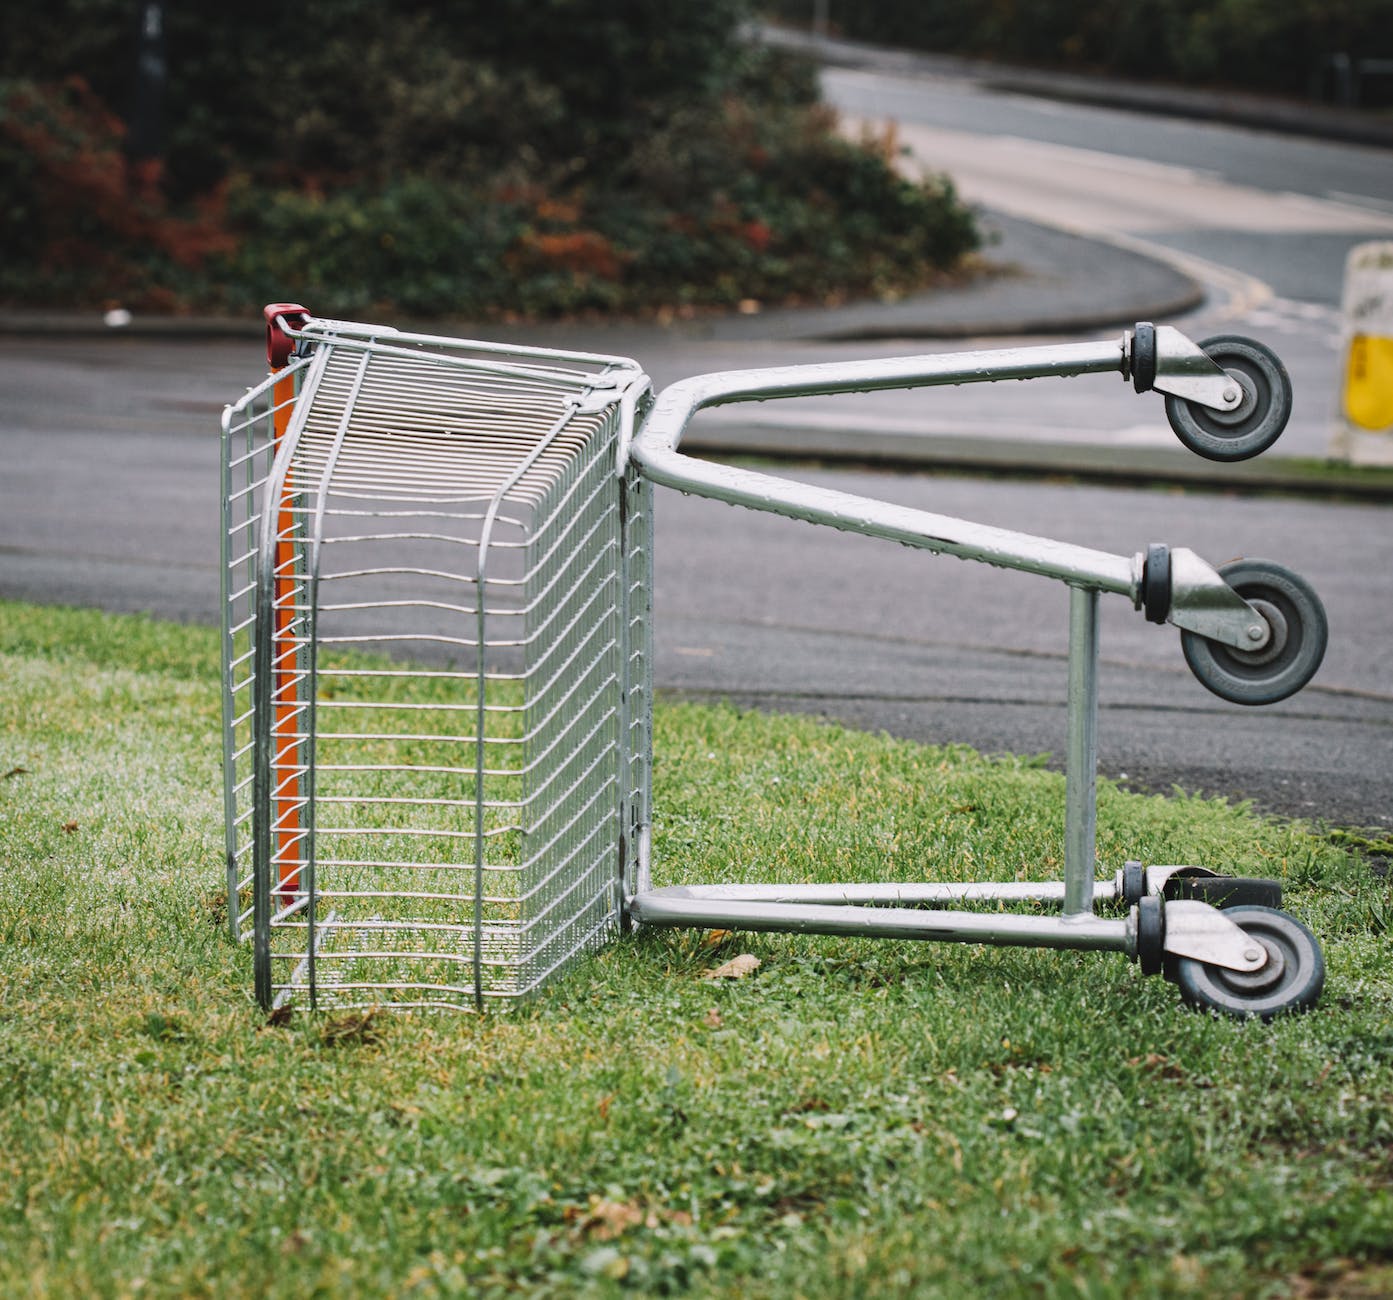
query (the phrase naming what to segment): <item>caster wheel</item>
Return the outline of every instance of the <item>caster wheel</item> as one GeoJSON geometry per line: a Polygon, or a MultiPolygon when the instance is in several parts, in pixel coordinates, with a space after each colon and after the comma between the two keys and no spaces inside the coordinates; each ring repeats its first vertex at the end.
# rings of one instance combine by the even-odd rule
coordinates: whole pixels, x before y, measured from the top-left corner
{"type": "Polygon", "coordinates": [[[1167,397],[1165,409],[1172,428],[1181,442],[1193,452],[1208,459],[1225,462],[1248,459],[1269,448],[1283,432],[1292,410],[1292,387],[1282,360],[1262,344],[1237,336],[1220,336],[1200,342],[1201,349],[1238,385],[1243,399],[1232,410],[1218,411],[1176,396],[1167,397]]]}
{"type": "Polygon", "coordinates": [[[1185,956],[1175,960],[1174,979],[1184,1000],[1191,1005],[1239,1018],[1256,1017],[1266,1022],[1280,1015],[1307,1010],[1315,1005],[1323,988],[1325,969],[1319,942],[1304,925],[1288,914],[1267,907],[1232,907],[1225,914],[1266,950],[1269,958],[1261,969],[1246,973],[1209,965],[1185,956]]]}
{"type": "Polygon", "coordinates": [[[1309,682],[1321,664],[1328,638],[1328,627],[1323,605],[1313,589],[1296,574],[1267,560],[1235,560],[1217,570],[1226,583],[1259,611],[1271,630],[1271,638],[1259,651],[1239,650],[1188,631],[1181,631],[1182,648],[1189,668],[1202,685],[1223,699],[1245,705],[1269,704],[1289,697],[1309,682]]]}

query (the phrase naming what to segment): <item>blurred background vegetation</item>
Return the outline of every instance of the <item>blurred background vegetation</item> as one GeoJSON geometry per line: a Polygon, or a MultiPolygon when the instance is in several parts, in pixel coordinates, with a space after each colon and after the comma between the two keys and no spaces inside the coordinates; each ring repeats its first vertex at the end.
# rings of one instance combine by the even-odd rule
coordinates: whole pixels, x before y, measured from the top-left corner
{"type": "Polygon", "coordinates": [[[114,305],[149,311],[255,312],[264,301],[303,299],[322,315],[394,313],[503,319],[594,312],[667,312],[896,292],[930,282],[976,246],[974,223],[944,180],[914,185],[895,174],[893,141],[853,143],[839,137],[808,65],[740,39],[747,0],[244,0],[235,5],[144,4],[134,0],[53,0],[12,14],[0,60],[0,301],[51,307],[114,305]],[[159,95],[135,74],[141,52],[167,68],[159,95]],[[154,40],[140,28],[153,6],[162,22],[154,40]]]}
{"type": "Polygon", "coordinates": [[[1332,56],[1393,55],[1393,0],[1094,0],[1086,5],[1068,0],[833,0],[766,0],[767,13],[803,26],[812,21],[815,6],[835,34],[871,42],[1135,78],[1243,88],[1302,96],[1321,93],[1332,56]]]}

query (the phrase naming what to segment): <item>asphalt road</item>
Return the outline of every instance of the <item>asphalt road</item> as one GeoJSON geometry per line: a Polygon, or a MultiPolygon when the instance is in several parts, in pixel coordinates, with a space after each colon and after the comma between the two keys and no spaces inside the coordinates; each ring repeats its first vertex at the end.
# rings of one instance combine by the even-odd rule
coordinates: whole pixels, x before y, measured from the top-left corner
{"type": "MultiPolygon", "coordinates": [[[[1235,126],[1158,117],[987,91],[967,78],[908,78],[830,68],[823,73],[826,92],[857,128],[894,121],[909,171],[946,171],[964,198],[987,207],[1172,261],[1209,287],[1209,301],[1182,325],[1197,338],[1235,332],[1257,337],[1277,350],[1294,376],[1294,415],[1280,445],[1285,454],[1320,456],[1328,452],[1336,407],[1344,262],[1350,248],[1365,241],[1393,239],[1393,156],[1385,149],[1289,137],[1235,126]]],[[[1107,414],[1087,417],[1088,426],[1112,435],[1136,436],[1117,395],[1107,414]]],[[[998,401],[993,410],[1009,421],[1030,410],[1034,394],[998,401]]],[[[1068,413],[1057,405],[1034,415],[1068,440],[1068,413]]],[[[1165,433],[1153,416],[1142,425],[1162,446],[1165,433]]]]}

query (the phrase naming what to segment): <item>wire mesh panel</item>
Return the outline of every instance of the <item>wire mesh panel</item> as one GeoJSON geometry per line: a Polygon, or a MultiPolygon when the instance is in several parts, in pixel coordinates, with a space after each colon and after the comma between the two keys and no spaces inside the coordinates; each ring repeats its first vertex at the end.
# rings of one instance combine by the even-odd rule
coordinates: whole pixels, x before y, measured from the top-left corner
{"type": "Polygon", "coordinates": [[[627,741],[622,752],[628,768],[624,776],[626,800],[626,823],[621,829],[621,872],[626,898],[650,886],[651,787],[653,679],[652,642],[653,538],[652,487],[632,465],[626,471],[623,501],[625,511],[623,576],[625,581],[624,642],[623,651],[626,665],[627,741]]]}
{"type": "Polygon", "coordinates": [[[278,431],[262,386],[228,414],[227,626],[225,630],[229,887],[238,893],[238,932],[253,937],[258,997],[267,1004],[303,993],[313,1004],[475,1007],[525,996],[618,924],[628,842],[647,818],[647,755],[629,752],[647,728],[646,569],[646,503],[631,522],[634,485],[621,471],[641,375],[631,362],[468,345],[311,321],[303,331],[292,412],[278,431]]]}
{"type": "Polygon", "coordinates": [[[301,360],[249,391],[241,401],[225,410],[222,423],[222,507],[221,528],[223,713],[225,833],[229,922],[234,939],[250,939],[253,916],[253,858],[254,671],[257,559],[266,489],[278,444],[288,425],[305,360],[301,360]]]}

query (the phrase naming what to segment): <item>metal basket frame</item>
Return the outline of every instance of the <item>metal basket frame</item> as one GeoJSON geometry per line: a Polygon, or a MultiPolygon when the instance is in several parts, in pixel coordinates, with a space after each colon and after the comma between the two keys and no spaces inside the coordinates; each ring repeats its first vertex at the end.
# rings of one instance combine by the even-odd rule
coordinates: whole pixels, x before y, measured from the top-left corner
{"type": "Polygon", "coordinates": [[[652,543],[647,487],[627,465],[626,448],[649,383],[626,358],[498,346],[302,317],[286,366],[225,411],[223,422],[224,787],[230,927],[253,945],[257,997],[268,1006],[304,990],[313,1004],[448,1007],[522,998],[623,923],[624,865],[648,821],[651,693],[646,566],[652,543]],[[330,665],[332,653],[428,649],[472,660],[467,666],[330,665]],[[424,704],[399,699],[400,688],[427,687],[461,695],[424,704]],[[325,555],[365,549],[369,557],[332,571],[325,555]],[[389,824],[369,827],[362,810],[373,809],[389,824]],[[434,788],[396,791],[398,777],[434,788]],[[363,915],[369,898],[381,901],[383,915],[363,915]],[[357,629],[365,615],[390,624],[357,629]],[[418,555],[449,551],[435,564],[418,555]]]}

